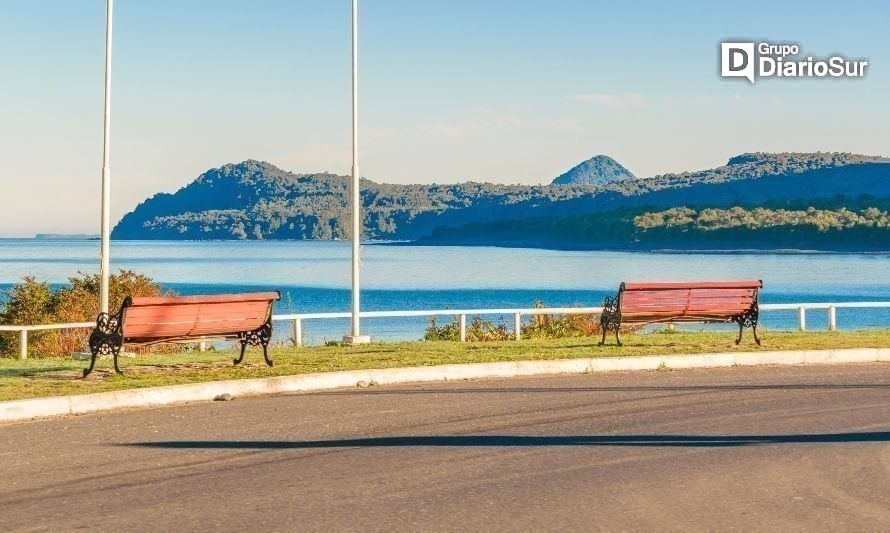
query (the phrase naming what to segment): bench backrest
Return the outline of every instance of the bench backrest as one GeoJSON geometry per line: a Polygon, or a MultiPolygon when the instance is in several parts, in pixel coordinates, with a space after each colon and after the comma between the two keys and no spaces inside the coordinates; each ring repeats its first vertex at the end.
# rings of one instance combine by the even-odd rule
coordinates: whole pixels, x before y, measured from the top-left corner
{"type": "Polygon", "coordinates": [[[752,281],[641,283],[622,283],[619,291],[620,297],[620,309],[622,321],[633,322],[651,322],[671,320],[682,321],[724,321],[729,318],[739,316],[752,309],[757,301],[762,281],[752,281]]]}
{"type": "Polygon", "coordinates": [[[262,326],[270,317],[273,302],[281,297],[278,292],[236,294],[183,296],[179,297],[140,297],[132,298],[132,304],[124,311],[123,328],[124,338],[128,341],[147,341],[180,338],[233,335],[242,332],[251,331],[262,326]]]}

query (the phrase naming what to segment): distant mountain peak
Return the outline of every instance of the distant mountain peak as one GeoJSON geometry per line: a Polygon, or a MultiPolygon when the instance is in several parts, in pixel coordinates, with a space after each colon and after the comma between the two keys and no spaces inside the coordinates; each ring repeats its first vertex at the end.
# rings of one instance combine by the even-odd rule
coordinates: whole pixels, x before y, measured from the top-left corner
{"type": "Polygon", "coordinates": [[[238,163],[228,163],[216,170],[227,172],[238,172],[242,173],[261,172],[268,172],[279,173],[286,172],[273,164],[268,162],[252,159],[248,159],[238,163]]]}
{"type": "Polygon", "coordinates": [[[637,178],[630,171],[612,158],[604,155],[597,155],[579,164],[553,180],[552,185],[595,185],[600,186],[622,180],[637,178]]]}
{"type": "Polygon", "coordinates": [[[228,163],[216,168],[210,169],[200,175],[195,181],[195,183],[237,182],[252,181],[275,181],[293,175],[289,172],[285,171],[270,163],[253,159],[249,159],[238,163],[228,163]]]}

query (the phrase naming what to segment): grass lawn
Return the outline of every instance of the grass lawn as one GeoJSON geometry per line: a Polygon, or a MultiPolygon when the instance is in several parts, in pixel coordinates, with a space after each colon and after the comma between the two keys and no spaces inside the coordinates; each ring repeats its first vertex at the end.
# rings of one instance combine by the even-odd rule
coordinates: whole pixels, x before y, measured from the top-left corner
{"type": "Polygon", "coordinates": [[[280,346],[270,350],[274,368],[267,367],[258,348],[250,348],[241,367],[232,367],[233,350],[182,353],[174,355],[144,355],[120,358],[124,376],[114,375],[111,360],[99,360],[93,373],[86,379],[81,379],[81,370],[89,364],[69,357],[25,359],[0,358],[0,401],[47,396],[79,394],[124,389],[218,380],[275,376],[327,371],[501,361],[727,352],[876,347],[890,347],[890,329],[835,332],[763,332],[763,347],[755,346],[749,331],[739,346],[734,345],[734,331],[692,332],[658,332],[624,336],[625,346],[597,346],[598,338],[573,338],[553,340],[530,340],[477,343],[435,342],[384,343],[353,347],[329,346],[302,348],[280,346]]]}

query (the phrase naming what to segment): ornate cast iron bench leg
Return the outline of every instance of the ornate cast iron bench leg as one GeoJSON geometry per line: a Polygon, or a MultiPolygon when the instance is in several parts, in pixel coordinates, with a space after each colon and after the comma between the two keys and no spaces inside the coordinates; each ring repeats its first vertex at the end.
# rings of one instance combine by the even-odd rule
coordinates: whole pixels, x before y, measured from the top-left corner
{"type": "Polygon", "coordinates": [[[266,363],[269,367],[273,367],[273,361],[269,358],[268,353],[268,342],[266,342],[262,344],[263,354],[264,359],[266,363]]]}
{"type": "Polygon", "coordinates": [[[759,310],[758,303],[755,299],[755,301],[751,308],[735,320],[739,326],[739,335],[735,343],[736,345],[740,344],[742,337],[742,332],[744,327],[751,328],[755,342],[759,347],[762,343],[757,334],[757,328],[759,317],[759,310]]]}
{"type": "Polygon", "coordinates": [[[604,301],[602,314],[600,320],[602,331],[602,339],[598,346],[604,346],[607,332],[614,329],[618,346],[622,346],[619,335],[620,323],[619,302],[618,297],[606,297],[604,301]]]}
{"type": "Polygon", "coordinates": [[[96,360],[99,355],[113,355],[114,367],[117,374],[122,374],[118,362],[118,358],[123,345],[123,335],[122,330],[123,316],[125,309],[131,305],[131,299],[127,296],[116,314],[100,313],[97,318],[97,324],[89,338],[89,344],[91,355],[90,366],[83,371],[83,378],[87,377],[94,369],[96,360]]]}
{"type": "Polygon", "coordinates": [[[243,338],[239,334],[240,349],[240,353],[238,357],[232,360],[234,365],[239,365],[242,361],[244,357],[245,351],[248,344],[248,341],[243,338]]]}
{"type": "Polygon", "coordinates": [[[262,346],[264,359],[267,365],[273,367],[273,362],[268,355],[268,344],[270,343],[272,335],[272,325],[270,319],[264,325],[252,331],[239,333],[238,337],[241,347],[240,354],[238,358],[233,361],[236,366],[242,362],[247,345],[256,346],[262,346]]]}

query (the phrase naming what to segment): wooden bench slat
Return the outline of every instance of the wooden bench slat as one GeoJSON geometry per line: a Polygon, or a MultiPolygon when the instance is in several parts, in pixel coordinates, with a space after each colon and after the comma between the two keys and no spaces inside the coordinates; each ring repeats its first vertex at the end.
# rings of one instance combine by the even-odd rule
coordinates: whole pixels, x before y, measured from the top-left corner
{"type": "Polygon", "coordinates": [[[699,289],[679,291],[673,289],[661,292],[649,291],[642,291],[626,292],[622,293],[625,297],[634,298],[679,298],[691,296],[710,297],[717,295],[735,296],[744,297],[750,297],[756,293],[756,289],[699,289]]]}
{"type": "Polygon", "coordinates": [[[628,304],[622,303],[622,310],[628,310],[638,308],[712,308],[717,309],[725,307],[734,308],[741,306],[748,307],[753,303],[752,298],[747,300],[720,300],[702,301],[698,300],[677,302],[671,301],[635,302],[628,304]]]}
{"type": "Polygon", "coordinates": [[[629,312],[635,309],[689,309],[693,308],[706,309],[724,309],[747,308],[751,306],[752,302],[724,301],[719,302],[666,302],[650,303],[635,305],[622,305],[622,312],[629,312]]]}
{"type": "Polygon", "coordinates": [[[751,303],[739,303],[725,303],[718,305],[690,304],[664,305],[666,304],[633,306],[622,306],[621,310],[622,314],[628,314],[637,311],[662,312],[662,313],[681,312],[685,310],[708,310],[717,312],[723,310],[729,312],[748,309],[751,307],[751,303]]]}
{"type": "Polygon", "coordinates": [[[196,304],[207,303],[214,304],[218,303],[267,302],[277,300],[281,297],[278,292],[259,292],[255,293],[241,293],[210,295],[195,295],[168,297],[163,296],[157,297],[136,297],[132,298],[132,308],[146,306],[155,306],[159,305],[170,306],[176,306],[186,304],[196,304]]]}
{"type": "Polygon", "coordinates": [[[742,288],[757,289],[762,288],[762,282],[758,280],[746,280],[742,281],[716,281],[666,282],[626,282],[622,284],[623,291],[627,292],[632,291],[648,290],[689,289],[721,289],[742,288]]]}
{"type": "Polygon", "coordinates": [[[680,315],[692,313],[723,313],[729,315],[735,315],[747,311],[752,306],[739,306],[735,307],[635,307],[631,309],[622,309],[621,314],[622,318],[630,317],[637,314],[664,315],[680,315]]]}
{"type": "Polygon", "coordinates": [[[623,301],[631,302],[634,301],[646,301],[650,300],[657,301],[670,301],[674,300],[681,301],[689,299],[701,299],[705,300],[734,298],[751,300],[755,295],[755,292],[741,293],[737,293],[718,291],[710,291],[706,292],[685,292],[681,294],[676,293],[666,294],[628,293],[623,294],[623,301]]]}
{"type": "Polygon", "coordinates": [[[704,308],[692,309],[670,308],[638,309],[622,311],[622,321],[631,321],[636,316],[640,315],[663,316],[667,317],[674,316],[680,317],[681,316],[696,314],[721,314],[729,316],[734,316],[743,313],[750,308],[739,308],[733,309],[719,308],[721,309],[704,308]]]}
{"type": "Polygon", "coordinates": [[[750,304],[754,301],[754,297],[733,297],[714,298],[695,298],[673,299],[648,299],[644,300],[622,299],[622,307],[661,305],[669,306],[676,305],[693,305],[718,306],[728,304],[750,304]]]}
{"type": "Polygon", "coordinates": [[[622,320],[622,324],[641,324],[674,323],[723,323],[732,322],[732,318],[724,314],[697,314],[688,316],[668,315],[656,315],[650,316],[640,315],[637,320],[622,320]]]}
{"type": "Polygon", "coordinates": [[[749,308],[724,309],[715,309],[701,308],[697,309],[663,308],[656,308],[654,309],[636,309],[622,312],[622,321],[627,322],[635,321],[634,317],[641,315],[651,316],[668,317],[674,316],[678,317],[695,314],[722,314],[728,316],[735,316],[744,313],[749,308]]]}

